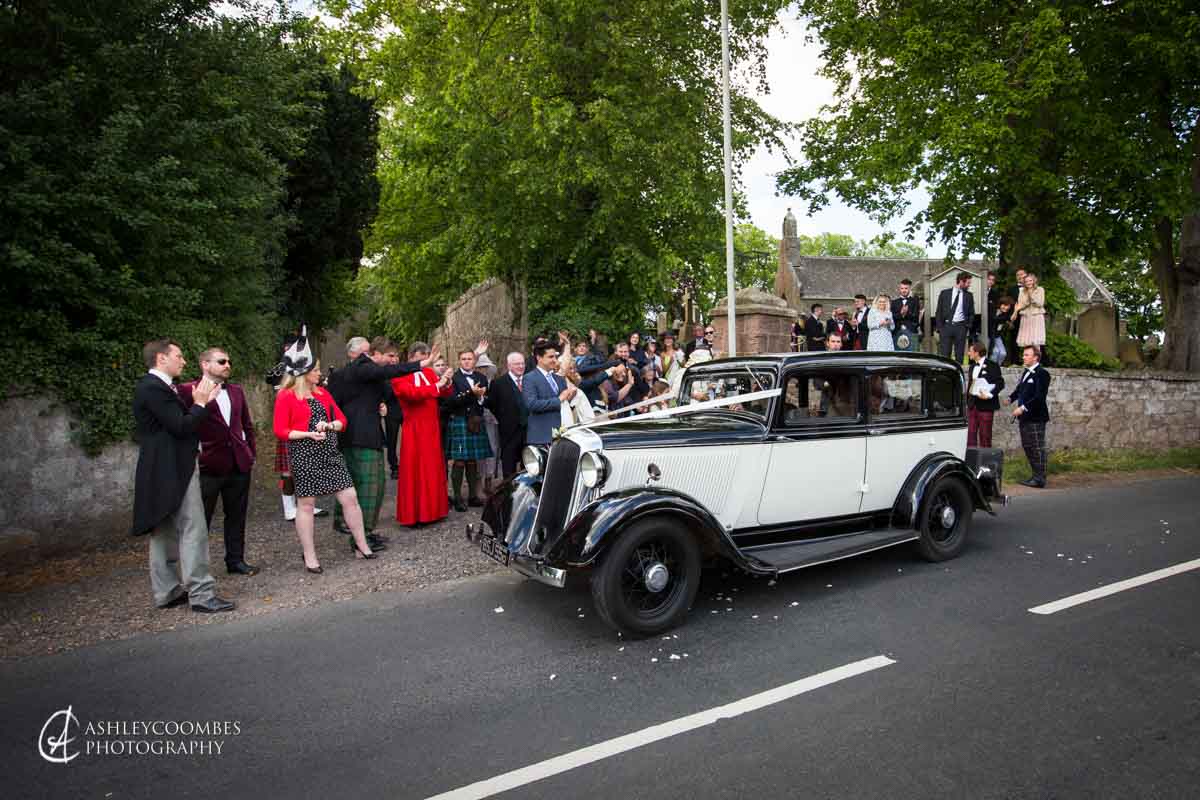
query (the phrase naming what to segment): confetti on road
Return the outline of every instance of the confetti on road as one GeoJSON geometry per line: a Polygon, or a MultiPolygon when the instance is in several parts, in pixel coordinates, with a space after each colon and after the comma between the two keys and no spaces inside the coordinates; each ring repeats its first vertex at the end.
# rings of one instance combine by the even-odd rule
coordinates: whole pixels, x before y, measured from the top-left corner
{"type": "Polygon", "coordinates": [[[833,588],[833,586],[832,584],[828,584],[827,583],[826,588],[833,588]]]}
{"type": "Polygon", "coordinates": [[[656,663],[658,662],[658,658],[656,657],[652,657],[651,659],[651,663],[656,663]]]}
{"type": "Polygon", "coordinates": [[[617,676],[614,675],[610,677],[612,681],[616,681],[617,680],[617,676]]]}
{"type": "Polygon", "coordinates": [[[622,646],[618,648],[618,652],[623,652],[625,648],[626,647],[622,646]]]}
{"type": "Polygon", "coordinates": [[[1057,552],[1056,557],[1061,558],[1065,557],[1063,553],[1058,553],[1057,552]]]}
{"type": "Polygon", "coordinates": [[[799,605],[798,601],[793,601],[790,605],[791,607],[795,607],[799,605]]]}
{"type": "Polygon", "coordinates": [[[585,614],[580,613],[579,615],[578,613],[578,618],[582,619],[585,618],[585,614]]]}
{"type": "Polygon", "coordinates": [[[499,614],[504,613],[504,608],[501,606],[499,606],[494,609],[494,613],[499,614]]]}
{"type": "Polygon", "coordinates": [[[768,587],[772,587],[776,585],[776,580],[772,579],[767,582],[768,587]]]}
{"type": "Polygon", "coordinates": [[[758,619],[759,617],[760,616],[756,614],[751,616],[752,619],[758,619]]]}
{"type": "Polygon", "coordinates": [[[679,655],[672,653],[669,657],[670,660],[680,660],[681,658],[679,655]]]}
{"type": "Polygon", "coordinates": [[[557,676],[556,674],[552,674],[549,676],[549,680],[553,681],[554,680],[555,680],[557,676]]]}
{"type": "Polygon", "coordinates": [[[728,607],[724,610],[727,612],[731,612],[733,609],[732,607],[728,607]]]}

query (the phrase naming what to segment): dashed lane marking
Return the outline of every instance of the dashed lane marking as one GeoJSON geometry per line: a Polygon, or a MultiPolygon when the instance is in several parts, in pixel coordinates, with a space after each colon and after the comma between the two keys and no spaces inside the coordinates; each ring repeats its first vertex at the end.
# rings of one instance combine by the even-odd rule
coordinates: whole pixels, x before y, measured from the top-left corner
{"type": "Polygon", "coordinates": [[[823,672],[720,706],[653,726],[533,764],[501,775],[437,795],[429,800],[479,800],[659,741],[778,703],[791,698],[895,663],[893,659],[880,655],[823,672]]]}
{"type": "Polygon", "coordinates": [[[1200,569],[1200,559],[1195,559],[1113,583],[1028,609],[1033,614],[1048,615],[1117,593],[1189,571],[1200,569]]]}

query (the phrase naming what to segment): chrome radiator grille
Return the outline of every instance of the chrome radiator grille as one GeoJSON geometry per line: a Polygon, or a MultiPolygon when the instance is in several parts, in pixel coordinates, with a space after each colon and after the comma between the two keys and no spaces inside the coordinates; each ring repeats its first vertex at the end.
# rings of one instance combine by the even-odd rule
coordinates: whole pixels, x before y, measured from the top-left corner
{"type": "Polygon", "coordinates": [[[545,543],[555,538],[562,532],[574,500],[579,466],[580,446],[568,439],[560,438],[552,445],[546,464],[545,476],[539,499],[539,505],[534,525],[535,534],[531,550],[540,554],[545,543]]]}

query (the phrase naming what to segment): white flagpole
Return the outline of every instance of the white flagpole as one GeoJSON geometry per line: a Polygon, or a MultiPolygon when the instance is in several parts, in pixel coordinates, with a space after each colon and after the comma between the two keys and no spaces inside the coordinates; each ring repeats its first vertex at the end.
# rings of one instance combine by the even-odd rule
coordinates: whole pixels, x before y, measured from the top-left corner
{"type": "Polygon", "coordinates": [[[724,188],[725,214],[727,291],[728,315],[728,356],[732,357],[737,355],[735,295],[733,211],[732,200],[732,153],[730,75],[729,30],[728,0],[721,0],[723,112],[724,188]]]}

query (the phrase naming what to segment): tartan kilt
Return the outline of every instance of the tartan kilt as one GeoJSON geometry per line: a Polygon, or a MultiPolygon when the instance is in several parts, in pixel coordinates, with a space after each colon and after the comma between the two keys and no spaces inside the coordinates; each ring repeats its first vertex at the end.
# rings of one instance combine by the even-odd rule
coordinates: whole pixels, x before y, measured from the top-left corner
{"type": "Polygon", "coordinates": [[[287,442],[286,440],[276,439],[275,466],[275,472],[279,474],[288,474],[291,472],[290,461],[287,442]]]}
{"type": "Polygon", "coordinates": [[[449,449],[448,458],[454,460],[481,460],[493,457],[493,452],[488,439],[485,426],[477,433],[470,433],[467,428],[467,421],[466,416],[451,416],[449,430],[449,449]]]}

